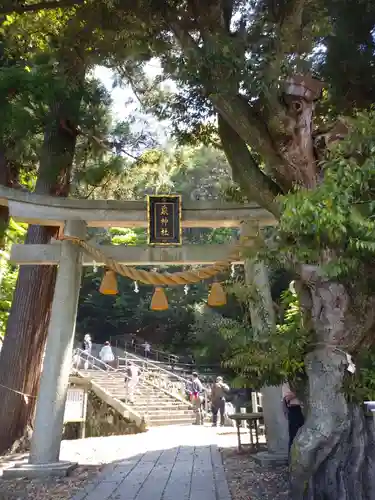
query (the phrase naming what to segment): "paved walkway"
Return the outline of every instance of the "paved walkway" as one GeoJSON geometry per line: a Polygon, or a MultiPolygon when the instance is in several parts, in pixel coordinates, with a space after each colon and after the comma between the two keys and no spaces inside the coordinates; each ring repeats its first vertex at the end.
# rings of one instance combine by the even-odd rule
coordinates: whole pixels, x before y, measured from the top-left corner
{"type": "Polygon", "coordinates": [[[61,459],[73,459],[83,463],[96,463],[99,456],[104,463],[111,455],[116,457],[85,489],[74,496],[71,500],[231,500],[220,454],[218,450],[219,437],[214,429],[187,426],[153,429],[146,433],[133,436],[124,436],[99,439],[85,439],[85,449],[74,451],[74,442],[64,442],[61,459]]]}

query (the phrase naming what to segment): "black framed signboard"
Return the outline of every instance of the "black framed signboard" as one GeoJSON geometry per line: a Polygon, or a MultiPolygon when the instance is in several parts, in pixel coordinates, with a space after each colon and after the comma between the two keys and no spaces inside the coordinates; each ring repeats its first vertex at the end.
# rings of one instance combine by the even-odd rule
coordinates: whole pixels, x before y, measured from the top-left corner
{"type": "Polygon", "coordinates": [[[172,245],[181,245],[182,241],[181,220],[181,195],[149,195],[147,199],[148,225],[148,241],[149,245],[159,245],[163,246],[172,245]]]}

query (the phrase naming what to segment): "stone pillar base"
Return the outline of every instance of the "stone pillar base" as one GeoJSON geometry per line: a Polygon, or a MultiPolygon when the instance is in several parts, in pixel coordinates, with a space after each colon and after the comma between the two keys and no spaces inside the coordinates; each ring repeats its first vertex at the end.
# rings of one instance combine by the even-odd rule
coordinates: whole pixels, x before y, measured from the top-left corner
{"type": "Polygon", "coordinates": [[[253,460],[259,465],[263,467],[271,467],[284,466],[288,464],[288,455],[283,453],[274,453],[265,451],[263,452],[259,452],[253,455],[252,456],[253,460]]]}
{"type": "Polygon", "coordinates": [[[22,478],[31,479],[45,477],[66,477],[73,469],[77,467],[78,463],[66,462],[60,461],[60,462],[45,464],[39,464],[19,463],[8,469],[4,469],[3,474],[3,479],[22,478]]]}

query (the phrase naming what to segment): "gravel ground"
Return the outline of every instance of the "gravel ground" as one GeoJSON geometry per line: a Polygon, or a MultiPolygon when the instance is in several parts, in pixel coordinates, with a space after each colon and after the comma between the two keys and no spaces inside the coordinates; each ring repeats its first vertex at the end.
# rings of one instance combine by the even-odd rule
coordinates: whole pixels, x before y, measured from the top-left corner
{"type": "Polygon", "coordinates": [[[221,449],[225,469],[229,486],[232,496],[232,500],[289,500],[288,476],[286,467],[279,467],[270,469],[266,469],[258,465],[252,460],[250,455],[245,453],[241,454],[234,448],[221,449]]]}
{"type": "Polygon", "coordinates": [[[103,466],[80,466],[72,472],[70,476],[63,478],[30,480],[20,479],[4,480],[0,478],[0,500],[69,500],[78,490],[82,488],[100,471],[103,466]]]}

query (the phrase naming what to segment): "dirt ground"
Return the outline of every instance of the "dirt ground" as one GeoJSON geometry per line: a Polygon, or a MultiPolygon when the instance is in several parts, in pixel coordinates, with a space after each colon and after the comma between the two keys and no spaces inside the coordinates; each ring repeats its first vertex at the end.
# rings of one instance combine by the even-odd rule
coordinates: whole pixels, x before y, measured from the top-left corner
{"type": "MultiPolygon", "coordinates": [[[[79,490],[85,487],[104,466],[84,465],[86,466],[79,466],[73,471],[70,476],[63,478],[37,479],[33,480],[19,479],[0,479],[0,500],[70,500],[73,495],[79,490]]],[[[0,468],[2,468],[10,462],[19,457],[9,457],[0,459],[0,468]]]]}
{"type": "Polygon", "coordinates": [[[251,455],[247,452],[239,454],[236,448],[225,448],[221,450],[229,487],[232,495],[232,500],[290,500],[287,467],[281,467],[266,469],[258,465],[251,459],[251,455]]]}

